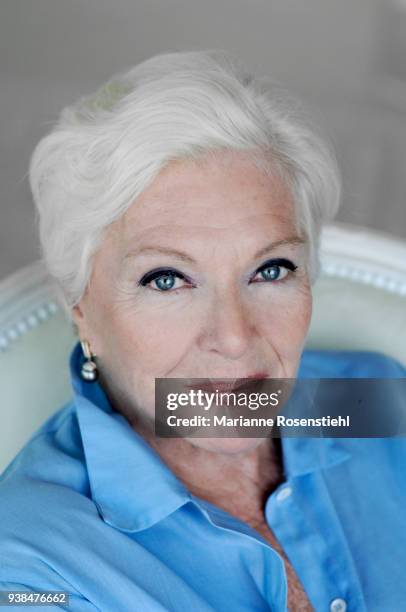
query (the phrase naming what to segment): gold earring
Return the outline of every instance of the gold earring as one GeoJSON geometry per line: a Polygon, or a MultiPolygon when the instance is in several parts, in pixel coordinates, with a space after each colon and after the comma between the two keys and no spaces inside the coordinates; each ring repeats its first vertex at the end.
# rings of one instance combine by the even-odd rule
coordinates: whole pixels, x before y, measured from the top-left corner
{"type": "Polygon", "coordinates": [[[85,340],[81,342],[82,350],[86,360],[83,364],[81,370],[81,375],[82,379],[88,382],[94,382],[98,377],[98,372],[96,364],[92,359],[97,356],[91,353],[89,341],[85,340]]]}

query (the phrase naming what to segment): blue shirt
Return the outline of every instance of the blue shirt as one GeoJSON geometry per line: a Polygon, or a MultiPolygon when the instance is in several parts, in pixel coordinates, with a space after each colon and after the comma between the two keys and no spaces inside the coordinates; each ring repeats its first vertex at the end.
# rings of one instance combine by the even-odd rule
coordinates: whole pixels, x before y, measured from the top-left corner
{"type": "MultiPolygon", "coordinates": [[[[71,354],[70,366],[74,398],[44,423],[4,472],[0,480],[0,590],[61,590],[70,592],[70,611],[137,612],[234,612],[285,611],[287,585],[283,562],[274,549],[254,529],[213,505],[192,495],[120,414],[113,411],[99,383],[84,383],[78,374],[83,359],[79,343],[71,354]]],[[[282,447],[286,480],[266,499],[265,518],[290,559],[316,612],[396,612],[406,609],[406,439],[351,439],[283,438],[282,447]]],[[[304,351],[298,377],[406,377],[406,370],[398,362],[375,352],[304,351]]]]}

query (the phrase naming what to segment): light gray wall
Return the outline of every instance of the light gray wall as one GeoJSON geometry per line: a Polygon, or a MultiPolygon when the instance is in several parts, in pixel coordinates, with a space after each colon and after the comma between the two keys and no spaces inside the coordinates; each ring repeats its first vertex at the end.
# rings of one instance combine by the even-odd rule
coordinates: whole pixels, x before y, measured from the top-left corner
{"type": "Polygon", "coordinates": [[[26,175],[30,155],[37,141],[47,130],[61,108],[83,94],[92,91],[115,72],[159,52],[214,47],[229,49],[257,71],[280,79],[302,98],[335,144],[344,177],[343,206],[338,218],[348,222],[380,229],[406,238],[406,0],[48,0],[2,0],[0,10],[0,169],[1,176],[0,225],[0,279],[39,256],[34,215],[26,175]]]}

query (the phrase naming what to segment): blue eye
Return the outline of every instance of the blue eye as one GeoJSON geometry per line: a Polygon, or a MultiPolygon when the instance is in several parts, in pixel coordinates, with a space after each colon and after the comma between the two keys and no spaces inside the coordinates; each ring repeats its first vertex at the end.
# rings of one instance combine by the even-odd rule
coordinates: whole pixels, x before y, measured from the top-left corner
{"type": "Polygon", "coordinates": [[[185,276],[173,269],[161,269],[157,270],[154,270],[144,275],[138,283],[143,286],[147,286],[150,284],[155,283],[155,287],[151,287],[152,289],[157,291],[164,292],[169,291],[173,289],[176,283],[176,279],[186,280],[185,276]]]}
{"type": "Polygon", "coordinates": [[[161,290],[166,291],[173,288],[173,287],[175,283],[175,276],[171,274],[166,274],[168,275],[162,275],[153,280],[155,281],[157,287],[161,290]]]}
{"type": "MultiPolygon", "coordinates": [[[[160,268],[146,273],[141,279],[138,284],[144,287],[150,286],[151,290],[162,292],[169,292],[183,287],[187,284],[193,286],[190,280],[183,274],[172,268],[160,268]]],[[[255,276],[261,274],[262,280],[255,280],[252,282],[279,282],[285,279],[289,275],[289,271],[293,272],[298,268],[289,260],[281,258],[268,261],[257,270],[255,276]]]]}
{"type": "Polygon", "coordinates": [[[271,260],[267,262],[257,270],[257,274],[261,274],[263,280],[268,282],[271,281],[280,281],[289,275],[289,271],[293,272],[298,268],[290,260],[279,258],[280,259],[271,260]]]}

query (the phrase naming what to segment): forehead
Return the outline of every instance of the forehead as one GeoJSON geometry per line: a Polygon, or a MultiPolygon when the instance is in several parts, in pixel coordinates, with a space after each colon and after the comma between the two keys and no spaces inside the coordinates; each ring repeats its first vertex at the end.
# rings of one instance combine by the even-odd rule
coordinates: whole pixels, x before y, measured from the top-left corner
{"type": "Polygon", "coordinates": [[[181,237],[184,233],[208,235],[216,231],[225,232],[229,235],[255,230],[267,232],[272,228],[273,233],[290,232],[295,226],[295,218],[292,198],[285,184],[276,172],[267,172],[255,166],[254,162],[245,153],[221,154],[202,161],[181,161],[171,162],[136,200],[121,218],[118,229],[121,239],[134,241],[145,236],[166,237],[166,231],[170,226],[172,234],[181,237]]]}

